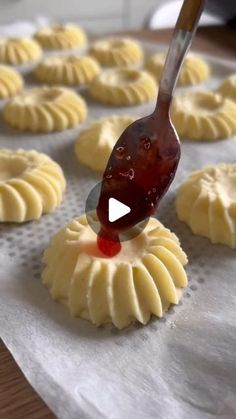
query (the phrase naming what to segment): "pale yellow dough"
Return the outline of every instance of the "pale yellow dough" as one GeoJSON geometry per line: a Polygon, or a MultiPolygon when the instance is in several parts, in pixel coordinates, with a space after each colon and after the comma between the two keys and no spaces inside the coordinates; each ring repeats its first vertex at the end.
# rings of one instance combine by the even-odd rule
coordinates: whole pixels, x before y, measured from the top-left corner
{"type": "Polygon", "coordinates": [[[136,118],[129,116],[121,116],[113,115],[111,116],[102,118],[93,122],[91,125],[80,133],[78,138],[75,143],[75,152],[79,161],[88,166],[93,170],[103,172],[107,164],[108,159],[115,144],[120,136],[127,126],[134,122],[136,118]]]}
{"type": "MultiPolygon", "coordinates": [[[[196,55],[189,53],[185,59],[179,74],[178,83],[181,86],[194,85],[198,84],[204,81],[209,77],[210,73],[210,68],[208,64],[200,57],[196,55]]],[[[156,53],[149,58],[146,63],[146,68],[155,78],[159,82],[161,76],[165,61],[166,55],[165,53],[156,53]]]]}
{"type": "Polygon", "coordinates": [[[22,90],[23,86],[23,80],[20,74],[15,70],[9,67],[2,65],[0,65],[0,99],[5,99],[11,97],[15,95],[20,91],[22,90]]]}
{"type": "Polygon", "coordinates": [[[81,47],[85,45],[87,41],[86,33],[79,27],[74,25],[67,24],[69,25],[61,25],[56,25],[49,27],[43,28],[36,32],[34,36],[35,38],[40,44],[43,48],[48,49],[68,49],[81,47]]]}
{"type": "Polygon", "coordinates": [[[99,102],[116,106],[129,106],[136,105],[154,100],[157,94],[157,87],[153,77],[144,71],[131,69],[119,68],[121,69],[109,69],[104,71],[96,77],[90,85],[89,88],[90,95],[99,102]]]}
{"type": "MultiPolygon", "coordinates": [[[[183,267],[187,262],[187,258],[180,246],[178,238],[155,219],[151,218],[145,229],[136,238],[123,242],[121,252],[113,258],[108,259],[99,252],[96,242],[97,236],[87,223],[87,219],[85,215],[71,221],[68,225],[59,231],[52,239],[49,247],[44,254],[43,261],[46,265],[42,275],[43,283],[48,287],[53,299],[63,302],[70,310],[71,315],[81,317],[89,320],[97,326],[111,321],[120,330],[136,320],[144,324],[148,322],[152,314],[161,317],[170,304],[178,304],[181,294],[181,289],[187,286],[187,277],[183,267]]],[[[92,213],[93,222],[97,222],[96,214],[92,213]]]]}
{"type": "Polygon", "coordinates": [[[222,243],[236,249],[236,164],[230,164],[222,163],[214,166],[210,166],[198,171],[192,173],[181,186],[178,192],[176,202],[176,208],[179,219],[187,224],[191,229],[194,234],[200,235],[209,238],[212,243],[222,243]]]}
{"type": "Polygon", "coordinates": [[[132,39],[126,38],[109,38],[95,41],[90,49],[90,53],[102,64],[100,65],[111,67],[115,66],[120,67],[126,67],[139,64],[143,58],[143,52],[141,47],[138,42],[132,39]]]}
{"type": "Polygon", "coordinates": [[[35,41],[31,39],[27,38],[0,38],[0,63],[15,65],[19,65],[39,60],[42,55],[42,51],[40,45],[35,41]]]}
{"type": "Polygon", "coordinates": [[[69,89],[61,87],[44,87],[40,88],[33,88],[25,90],[8,102],[3,111],[4,118],[8,124],[22,131],[43,132],[62,131],[75,126],[83,121],[87,115],[87,107],[84,100],[76,93],[69,89]]]}
{"type": "Polygon", "coordinates": [[[219,87],[218,90],[218,92],[222,94],[223,96],[228,98],[234,101],[236,101],[236,73],[234,74],[233,74],[229,77],[225,79],[219,87]]]}
{"type": "Polygon", "coordinates": [[[28,151],[20,149],[18,150],[0,149],[0,222],[15,222],[20,223],[31,220],[39,219],[45,213],[52,213],[61,202],[66,183],[62,170],[59,165],[48,156],[32,150],[28,151]]]}
{"type": "Polygon", "coordinates": [[[203,141],[223,139],[232,136],[236,134],[236,105],[230,100],[216,93],[209,91],[198,91],[194,92],[190,92],[174,97],[171,112],[171,117],[177,131],[181,138],[203,141]]]}
{"type": "Polygon", "coordinates": [[[48,83],[53,84],[59,84],[75,86],[82,86],[86,85],[94,79],[100,72],[100,67],[96,60],[91,57],[87,56],[77,57],[79,56],[65,56],[63,57],[49,57],[39,64],[34,73],[37,80],[48,83]]]}

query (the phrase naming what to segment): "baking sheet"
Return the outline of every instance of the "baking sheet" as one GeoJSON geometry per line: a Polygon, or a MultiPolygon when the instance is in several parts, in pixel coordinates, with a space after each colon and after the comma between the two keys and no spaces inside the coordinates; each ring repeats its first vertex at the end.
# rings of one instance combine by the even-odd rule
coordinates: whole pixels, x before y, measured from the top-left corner
{"type": "MultiPolygon", "coordinates": [[[[47,290],[40,281],[42,251],[47,247],[50,237],[70,219],[83,213],[85,200],[92,186],[99,181],[99,176],[78,163],[73,153],[73,143],[79,131],[95,118],[114,113],[119,114],[146,115],[153,110],[154,104],[125,109],[109,108],[94,104],[86,98],[89,105],[89,115],[85,124],[79,128],[60,133],[40,135],[22,134],[8,127],[0,119],[0,146],[12,148],[32,148],[49,154],[63,167],[68,184],[63,204],[53,214],[43,216],[40,220],[22,225],[0,225],[0,335],[29,381],[57,416],[62,419],[95,418],[124,419],[163,418],[167,419],[230,418],[236,416],[236,365],[235,358],[236,336],[236,283],[235,278],[236,264],[235,251],[224,246],[212,244],[206,239],[192,235],[189,228],[177,220],[173,203],[177,187],[190,171],[211,163],[235,161],[236,147],[236,138],[212,143],[200,143],[182,142],[182,156],[178,172],[170,191],[161,204],[157,215],[162,222],[179,236],[183,247],[189,257],[188,273],[189,285],[179,306],[174,307],[160,320],[154,318],[147,326],[134,325],[120,332],[110,325],[97,329],[87,321],[71,318],[66,308],[52,301],[47,290]]],[[[205,86],[215,88],[221,79],[231,73],[236,67],[231,63],[208,57],[213,70],[213,75],[205,86]]],[[[150,53],[162,47],[146,43],[145,47],[150,53]]]]}

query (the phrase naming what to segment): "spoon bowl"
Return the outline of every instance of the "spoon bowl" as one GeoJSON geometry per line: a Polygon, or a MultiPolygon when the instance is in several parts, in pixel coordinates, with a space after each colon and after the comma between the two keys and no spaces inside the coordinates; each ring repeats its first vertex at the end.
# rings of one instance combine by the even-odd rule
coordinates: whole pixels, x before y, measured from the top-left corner
{"type": "Polygon", "coordinates": [[[155,211],[159,202],[168,189],[175,175],[178,165],[181,153],[179,139],[167,113],[163,112],[164,107],[160,107],[160,112],[156,111],[152,114],[136,121],[126,128],[115,145],[104,173],[100,197],[97,209],[98,217],[101,223],[108,229],[118,233],[124,230],[132,227],[139,222],[152,215],[155,211]],[[128,205],[133,210],[128,214],[111,223],[108,218],[108,199],[112,197],[128,205]]]}

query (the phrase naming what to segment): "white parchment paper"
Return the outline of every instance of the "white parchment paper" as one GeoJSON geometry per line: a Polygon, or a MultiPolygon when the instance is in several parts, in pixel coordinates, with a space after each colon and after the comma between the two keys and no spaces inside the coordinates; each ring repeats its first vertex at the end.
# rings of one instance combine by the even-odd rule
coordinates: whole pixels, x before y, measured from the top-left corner
{"type": "MultiPolygon", "coordinates": [[[[20,148],[33,148],[50,154],[64,169],[68,185],[63,203],[54,214],[43,216],[39,221],[20,225],[0,225],[0,330],[1,336],[29,381],[57,416],[62,419],[96,419],[100,418],[119,419],[185,419],[236,418],[236,361],[235,357],[236,339],[236,252],[224,246],[213,245],[206,239],[194,236],[186,226],[177,219],[173,203],[178,185],[191,171],[207,164],[222,162],[234,162],[236,155],[236,138],[214,143],[199,143],[183,142],[181,163],[175,180],[168,195],[163,201],[158,212],[159,219],[178,235],[189,258],[188,273],[189,283],[180,305],[172,308],[161,320],[154,319],[145,327],[136,325],[119,332],[112,326],[96,328],[86,321],[71,318],[66,308],[52,301],[47,290],[40,281],[42,251],[47,247],[50,237],[61,227],[73,217],[83,213],[85,200],[92,186],[98,181],[99,177],[78,163],[73,152],[73,144],[79,129],[48,135],[37,135],[21,134],[7,127],[1,119],[0,147],[20,148]]],[[[139,115],[146,115],[153,109],[154,103],[141,107],[114,110],[94,104],[89,102],[89,117],[84,126],[96,117],[113,113],[139,115]]],[[[235,66],[210,58],[213,74],[207,85],[215,88],[221,78],[231,73],[235,66]]],[[[159,47],[150,45],[146,48],[152,51],[159,47]]]]}

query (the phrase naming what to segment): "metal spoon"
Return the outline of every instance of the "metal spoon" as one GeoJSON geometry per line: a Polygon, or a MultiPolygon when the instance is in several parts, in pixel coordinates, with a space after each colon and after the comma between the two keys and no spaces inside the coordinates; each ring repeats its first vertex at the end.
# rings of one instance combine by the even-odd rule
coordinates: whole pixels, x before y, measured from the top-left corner
{"type": "Polygon", "coordinates": [[[180,158],[180,144],[179,139],[170,119],[169,112],[174,88],[184,57],[190,46],[196,30],[198,22],[205,4],[205,0],[184,0],[173,34],[166,59],[160,83],[156,106],[154,112],[149,116],[140,119],[131,124],[122,134],[113,149],[103,176],[101,192],[97,208],[97,214],[102,226],[100,236],[113,238],[118,237],[119,233],[130,228],[154,213],[161,199],[168,189],[174,177],[180,158]],[[131,212],[115,221],[109,222],[108,202],[111,197],[115,198],[131,208],[131,212]]]}

